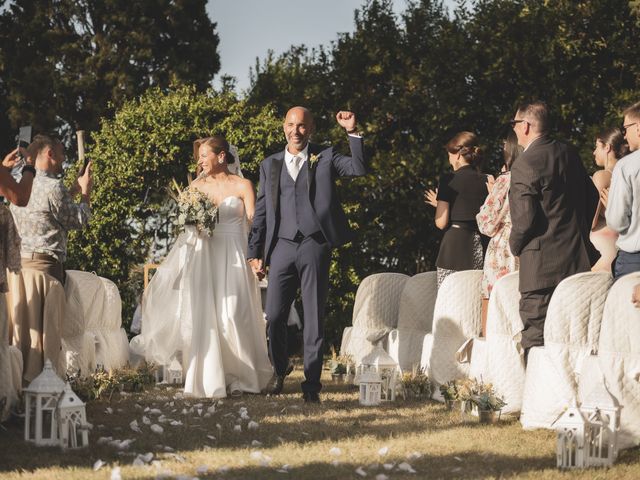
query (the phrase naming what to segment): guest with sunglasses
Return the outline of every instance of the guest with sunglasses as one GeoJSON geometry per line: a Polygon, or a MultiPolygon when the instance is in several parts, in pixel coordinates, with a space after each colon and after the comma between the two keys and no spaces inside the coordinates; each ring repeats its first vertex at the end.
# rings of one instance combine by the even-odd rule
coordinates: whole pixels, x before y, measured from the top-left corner
{"type": "Polygon", "coordinates": [[[583,165],[575,147],[550,138],[550,111],[545,103],[538,101],[520,105],[512,123],[520,145],[525,149],[512,167],[509,201],[511,211],[512,227],[509,243],[513,254],[519,256],[520,262],[519,278],[520,302],[520,313],[524,326],[521,343],[524,353],[525,365],[530,347],[544,345],[544,328],[547,310],[553,292],[562,279],[577,273],[588,271],[597,258],[597,252],[589,240],[590,229],[598,203],[598,192],[583,165]]]}
{"type": "Polygon", "coordinates": [[[604,193],[603,199],[606,203],[606,218],[607,226],[619,234],[616,244],[619,250],[612,268],[614,279],[631,272],[640,271],[640,101],[626,108],[623,113],[624,119],[622,130],[631,153],[620,159],[613,170],[610,191],[604,193]]]}

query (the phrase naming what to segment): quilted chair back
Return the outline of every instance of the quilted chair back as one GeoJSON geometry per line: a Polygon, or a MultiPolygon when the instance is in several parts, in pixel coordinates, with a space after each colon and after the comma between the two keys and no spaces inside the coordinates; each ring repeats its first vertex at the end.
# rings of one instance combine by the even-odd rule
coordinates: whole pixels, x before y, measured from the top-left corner
{"type": "Polygon", "coordinates": [[[555,290],[550,301],[544,328],[545,346],[530,349],[524,387],[521,423],[526,428],[551,428],[555,421],[573,401],[578,400],[578,389],[579,375],[583,361],[593,352],[597,351],[604,306],[608,290],[613,280],[608,272],[586,272],[571,276],[562,281],[555,290]]]}
{"type": "Polygon", "coordinates": [[[348,354],[352,356],[356,364],[360,363],[361,359],[371,351],[372,343],[367,339],[371,335],[379,337],[391,331],[397,324],[401,293],[409,277],[403,274],[395,273],[377,273],[364,278],[357,291],[354,306],[352,326],[344,328],[340,352],[344,354],[348,354]]]}
{"type": "Polygon", "coordinates": [[[397,273],[378,273],[366,277],[361,283],[356,293],[352,325],[370,329],[394,329],[397,325],[401,293],[409,276],[397,273]]]}
{"type": "MultiPolygon", "coordinates": [[[[598,360],[608,389],[617,399],[622,406],[620,424],[619,447],[626,448],[640,444],[640,310],[633,305],[631,301],[632,292],[635,285],[640,284],[640,272],[635,272],[622,277],[614,283],[610,290],[606,300],[601,328],[598,355],[598,360]]],[[[591,387],[581,385],[581,391],[587,394],[591,387]]]]}
{"type": "MultiPolygon", "coordinates": [[[[481,330],[481,290],[482,270],[468,270],[454,273],[448,276],[441,285],[436,298],[433,319],[433,328],[432,339],[429,352],[423,351],[423,359],[428,355],[427,367],[430,378],[438,384],[444,383],[450,380],[467,377],[470,364],[459,364],[455,357],[457,351],[466,341],[479,335],[481,330]]],[[[430,342],[425,339],[425,347],[430,342]]]]}
{"type": "Polygon", "coordinates": [[[571,276],[562,281],[557,287],[550,302],[545,323],[544,332],[545,345],[554,344],[563,344],[575,347],[582,347],[592,351],[597,351],[603,312],[606,298],[613,279],[608,272],[586,272],[571,276]]]}
{"type": "Polygon", "coordinates": [[[407,280],[401,293],[397,326],[389,335],[389,353],[398,363],[402,371],[409,371],[415,366],[419,366],[422,350],[424,336],[431,331],[437,291],[437,275],[434,271],[421,273],[411,277],[407,280]]]}
{"type": "Polygon", "coordinates": [[[505,414],[517,413],[521,410],[525,375],[524,365],[518,346],[523,326],[519,310],[520,293],[519,288],[519,272],[513,272],[503,277],[496,282],[490,296],[487,318],[487,331],[485,353],[485,369],[483,376],[485,381],[493,384],[497,392],[504,397],[507,404],[501,411],[505,414]]]}

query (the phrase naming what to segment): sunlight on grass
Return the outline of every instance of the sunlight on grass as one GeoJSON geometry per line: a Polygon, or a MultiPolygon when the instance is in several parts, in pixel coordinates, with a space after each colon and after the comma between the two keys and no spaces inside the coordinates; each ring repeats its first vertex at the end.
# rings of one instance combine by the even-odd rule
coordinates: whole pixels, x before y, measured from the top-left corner
{"type": "Polygon", "coordinates": [[[114,397],[111,401],[95,401],[88,405],[88,417],[93,426],[90,449],[64,452],[56,448],[37,448],[22,441],[22,423],[14,419],[0,438],[0,478],[83,479],[110,479],[111,468],[119,466],[122,478],[170,478],[180,475],[203,478],[326,479],[369,478],[384,475],[389,478],[537,478],[549,479],[572,478],[640,478],[640,449],[625,451],[613,469],[561,472],[555,469],[555,434],[550,431],[523,431],[516,419],[506,419],[495,425],[479,425],[476,419],[457,412],[448,412],[439,402],[399,401],[373,408],[364,408],[358,405],[357,391],[346,385],[325,384],[321,405],[304,405],[298,391],[302,373],[295,372],[287,381],[284,395],[272,398],[256,395],[225,399],[221,402],[183,398],[178,388],[158,387],[144,393],[114,397]],[[120,451],[100,437],[121,440],[134,439],[129,448],[120,451]],[[136,456],[153,453],[152,462],[133,467],[136,456]],[[143,418],[164,428],[163,434],[153,434],[143,418]],[[128,424],[136,419],[143,433],[134,433],[128,424]],[[106,463],[96,473],[91,469],[98,459],[106,463]],[[157,412],[144,412],[148,409],[160,409],[164,422],[157,412]],[[257,422],[257,429],[248,429],[249,422],[257,422]],[[241,408],[246,408],[245,419],[241,418],[241,408]],[[207,414],[207,410],[215,405],[215,412],[207,414]],[[107,407],[114,409],[112,414],[106,412],[107,407]],[[172,427],[172,419],[180,423],[172,427]]]}

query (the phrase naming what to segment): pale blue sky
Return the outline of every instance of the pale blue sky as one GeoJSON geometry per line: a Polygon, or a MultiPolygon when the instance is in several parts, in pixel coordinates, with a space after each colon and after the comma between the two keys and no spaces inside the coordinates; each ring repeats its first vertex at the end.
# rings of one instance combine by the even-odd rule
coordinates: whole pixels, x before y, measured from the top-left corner
{"type": "MultiPolygon", "coordinates": [[[[221,59],[221,69],[214,82],[218,87],[220,74],[228,74],[237,78],[239,91],[249,87],[249,69],[254,66],[256,57],[264,59],[271,48],[277,55],[287,50],[292,45],[304,44],[308,47],[316,47],[320,45],[328,45],[332,40],[336,40],[338,32],[352,32],[354,28],[354,10],[360,7],[366,0],[208,0],[207,11],[211,20],[217,23],[217,31],[220,37],[219,52],[221,59]]],[[[406,0],[393,0],[394,12],[400,13],[405,9],[406,0]]],[[[455,0],[445,0],[444,4],[451,10],[455,0]]]]}

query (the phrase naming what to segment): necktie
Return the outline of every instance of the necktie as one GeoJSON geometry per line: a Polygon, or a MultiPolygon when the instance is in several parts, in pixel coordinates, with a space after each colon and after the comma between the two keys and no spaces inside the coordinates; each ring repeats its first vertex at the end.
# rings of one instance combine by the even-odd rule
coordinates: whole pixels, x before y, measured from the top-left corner
{"type": "Polygon", "coordinates": [[[301,161],[302,160],[300,156],[294,156],[291,163],[291,175],[294,181],[296,180],[299,172],[300,171],[301,161]]]}

